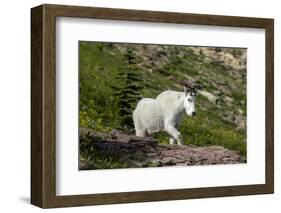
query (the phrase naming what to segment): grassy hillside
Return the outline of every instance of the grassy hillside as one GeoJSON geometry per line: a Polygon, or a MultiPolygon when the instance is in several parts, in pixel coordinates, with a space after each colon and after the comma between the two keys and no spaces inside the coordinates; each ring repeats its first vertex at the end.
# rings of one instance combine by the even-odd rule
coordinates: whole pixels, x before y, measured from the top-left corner
{"type": "MultiPolygon", "coordinates": [[[[202,85],[202,89],[196,101],[196,109],[197,115],[192,118],[184,116],[179,129],[183,136],[183,140],[185,144],[192,144],[200,146],[219,145],[232,150],[236,150],[246,157],[246,49],[222,48],[211,48],[178,46],[156,45],[117,44],[109,43],[79,42],[80,102],[80,127],[90,128],[98,131],[109,132],[113,129],[121,129],[114,100],[112,88],[116,83],[116,77],[118,74],[118,67],[125,66],[124,55],[127,48],[132,48],[137,57],[137,66],[141,73],[143,88],[141,92],[142,97],[149,97],[154,98],[160,93],[168,89],[178,91],[183,91],[183,85],[190,82],[202,85]]],[[[157,133],[154,137],[158,139],[161,143],[168,143],[169,139],[168,135],[164,133],[157,133]]]]}

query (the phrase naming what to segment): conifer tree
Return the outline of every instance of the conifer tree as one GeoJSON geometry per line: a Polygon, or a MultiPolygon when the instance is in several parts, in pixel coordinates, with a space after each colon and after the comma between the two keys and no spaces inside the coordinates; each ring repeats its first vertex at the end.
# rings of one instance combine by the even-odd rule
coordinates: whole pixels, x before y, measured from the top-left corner
{"type": "Polygon", "coordinates": [[[117,107],[118,112],[117,112],[119,119],[120,127],[126,130],[132,131],[134,127],[133,123],[132,114],[135,108],[137,103],[141,98],[140,92],[142,89],[142,80],[140,71],[136,65],[136,54],[134,53],[132,48],[127,48],[126,52],[124,55],[125,65],[118,68],[115,85],[112,86],[113,90],[114,100],[117,107]]]}

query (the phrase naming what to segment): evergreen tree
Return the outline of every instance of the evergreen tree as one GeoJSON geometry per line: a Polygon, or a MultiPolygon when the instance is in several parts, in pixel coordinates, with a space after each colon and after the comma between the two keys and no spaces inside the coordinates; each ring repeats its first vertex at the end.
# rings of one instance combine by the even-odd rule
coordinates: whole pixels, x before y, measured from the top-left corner
{"type": "Polygon", "coordinates": [[[118,68],[115,85],[112,86],[113,89],[114,101],[117,107],[119,120],[121,128],[127,130],[132,131],[134,127],[132,116],[133,111],[135,108],[137,103],[141,98],[140,92],[143,88],[141,83],[142,81],[140,70],[136,67],[136,54],[134,53],[132,48],[127,48],[125,55],[124,53],[125,65],[118,68]]]}

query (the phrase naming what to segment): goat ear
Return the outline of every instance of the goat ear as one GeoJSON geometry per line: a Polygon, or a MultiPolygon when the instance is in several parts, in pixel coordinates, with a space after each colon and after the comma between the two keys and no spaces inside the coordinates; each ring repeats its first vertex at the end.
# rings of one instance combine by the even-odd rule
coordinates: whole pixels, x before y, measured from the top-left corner
{"type": "Polygon", "coordinates": [[[184,92],[186,97],[188,93],[189,92],[187,87],[185,85],[184,87],[184,92]]]}
{"type": "Polygon", "coordinates": [[[194,90],[196,97],[201,89],[202,91],[202,87],[200,85],[196,85],[194,89],[194,90]]]}

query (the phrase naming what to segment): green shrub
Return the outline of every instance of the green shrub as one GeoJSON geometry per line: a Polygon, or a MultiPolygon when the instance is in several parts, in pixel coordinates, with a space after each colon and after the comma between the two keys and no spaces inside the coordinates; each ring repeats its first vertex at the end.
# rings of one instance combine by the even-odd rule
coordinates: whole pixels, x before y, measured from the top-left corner
{"type": "Polygon", "coordinates": [[[90,133],[88,133],[88,134],[80,138],[79,146],[79,150],[80,164],[82,163],[84,164],[82,169],[107,169],[122,168],[126,168],[127,166],[126,164],[122,162],[118,159],[113,156],[109,156],[104,154],[98,150],[96,146],[96,142],[98,142],[102,139],[97,138],[93,139],[90,135],[90,133]]]}

